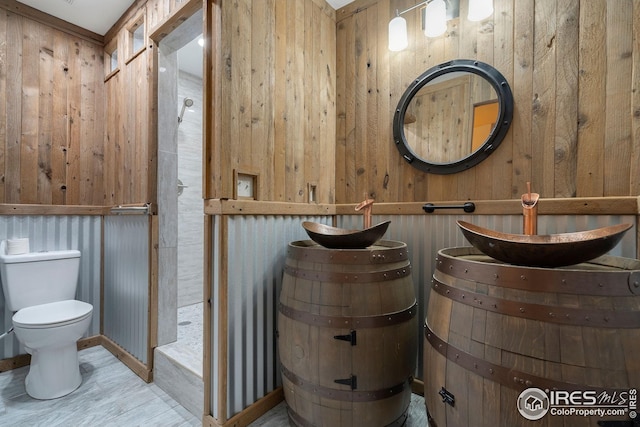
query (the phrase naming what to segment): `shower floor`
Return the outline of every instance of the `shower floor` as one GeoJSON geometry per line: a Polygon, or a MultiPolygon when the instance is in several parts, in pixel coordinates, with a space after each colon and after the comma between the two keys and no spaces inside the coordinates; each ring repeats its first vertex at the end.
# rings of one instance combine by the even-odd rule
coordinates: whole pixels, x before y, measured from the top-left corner
{"type": "Polygon", "coordinates": [[[178,324],[177,338],[178,348],[185,347],[192,351],[195,354],[200,356],[200,364],[202,364],[203,346],[203,302],[198,303],[178,308],[177,318],[178,324]]]}

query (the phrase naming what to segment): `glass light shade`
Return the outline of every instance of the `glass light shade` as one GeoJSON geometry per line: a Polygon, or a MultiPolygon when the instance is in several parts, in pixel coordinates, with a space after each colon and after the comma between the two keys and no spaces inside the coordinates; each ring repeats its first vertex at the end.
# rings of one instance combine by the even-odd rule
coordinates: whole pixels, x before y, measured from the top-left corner
{"type": "Polygon", "coordinates": [[[485,19],[492,15],[494,11],[493,6],[493,0],[469,0],[468,20],[473,21],[480,21],[485,19]]]}
{"type": "Polygon", "coordinates": [[[425,22],[424,32],[427,37],[438,37],[445,33],[447,29],[446,14],[446,5],[444,0],[432,0],[426,7],[424,12],[425,16],[424,22],[425,22]]]}
{"type": "Polygon", "coordinates": [[[408,46],[407,25],[405,19],[399,16],[397,16],[389,22],[389,50],[394,51],[400,51],[404,49],[408,46]]]}

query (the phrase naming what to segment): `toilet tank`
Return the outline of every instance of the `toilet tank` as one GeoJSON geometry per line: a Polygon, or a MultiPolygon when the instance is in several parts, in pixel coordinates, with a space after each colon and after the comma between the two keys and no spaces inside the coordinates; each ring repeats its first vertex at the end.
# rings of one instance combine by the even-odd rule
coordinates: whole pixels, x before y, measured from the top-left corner
{"type": "Polygon", "coordinates": [[[75,299],[81,252],[76,250],[67,250],[40,252],[33,252],[17,255],[7,255],[4,240],[0,244],[0,277],[4,294],[6,307],[11,311],[17,311],[25,307],[65,300],[75,299]]]}

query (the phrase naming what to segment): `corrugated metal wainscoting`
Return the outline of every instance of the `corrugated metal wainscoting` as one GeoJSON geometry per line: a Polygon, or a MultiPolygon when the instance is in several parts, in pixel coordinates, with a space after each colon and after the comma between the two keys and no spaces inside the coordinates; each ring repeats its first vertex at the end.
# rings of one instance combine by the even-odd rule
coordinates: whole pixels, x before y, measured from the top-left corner
{"type": "MultiPolygon", "coordinates": [[[[424,215],[373,215],[372,225],[383,221],[392,220],[384,239],[406,242],[408,246],[416,295],[419,305],[420,326],[418,332],[418,343],[423,341],[422,325],[425,318],[431,279],[435,265],[434,261],[438,251],[445,248],[470,245],[459,230],[456,221],[463,220],[487,228],[503,232],[521,234],[523,222],[522,215],[424,215]]],[[[636,250],[636,221],[635,216],[609,215],[548,215],[538,217],[538,234],[548,234],[563,233],[594,229],[616,224],[627,223],[635,224],[626,234],[618,246],[611,251],[610,255],[635,258],[636,250]]],[[[337,226],[348,229],[362,229],[362,216],[352,215],[338,216],[337,226]]],[[[417,363],[418,369],[416,378],[423,378],[422,346],[420,344],[417,363]]]]}
{"type": "Polygon", "coordinates": [[[149,287],[149,271],[150,217],[146,215],[116,215],[105,217],[104,226],[104,315],[103,334],[143,363],[148,364],[149,287]]]}
{"type": "MultiPolygon", "coordinates": [[[[293,241],[309,239],[301,225],[302,221],[313,221],[331,225],[332,216],[263,216],[241,215],[228,217],[227,225],[228,239],[227,253],[229,262],[227,278],[228,288],[228,354],[227,376],[228,380],[226,417],[231,417],[281,385],[276,336],[277,308],[288,244],[293,241]]],[[[217,367],[220,361],[218,351],[219,336],[216,320],[220,314],[214,301],[220,293],[220,282],[214,272],[211,329],[212,333],[211,400],[212,416],[220,418],[218,395],[220,380],[217,367]]],[[[220,230],[220,216],[213,218],[213,241],[212,272],[218,271],[217,255],[221,249],[217,243],[220,230]]]]}
{"type": "MultiPolygon", "coordinates": [[[[31,252],[54,250],[76,249],[82,252],[77,293],[75,298],[93,304],[93,313],[92,322],[85,336],[86,337],[100,334],[100,269],[101,247],[101,226],[102,216],[53,216],[10,215],[12,216],[0,216],[0,240],[12,238],[29,238],[31,252]]],[[[0,359],[9,358],[26,353],[17,340],[14,333],[0,342],[0,359]]],[[[13,314],[6,309],[4,295],[0,299],[0,333],[9,329],[12,324],[11,318],[13,314]]]]}

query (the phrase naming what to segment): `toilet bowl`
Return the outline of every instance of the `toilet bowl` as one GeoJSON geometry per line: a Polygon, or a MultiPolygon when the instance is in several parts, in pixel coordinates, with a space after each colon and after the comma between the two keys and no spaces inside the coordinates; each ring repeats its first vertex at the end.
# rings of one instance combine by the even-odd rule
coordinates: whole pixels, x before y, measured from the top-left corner
{"type": "Polygon", "coordinates": [[[80,264],[81,253],[77,250],[67,250],[28,252],[28,245],[23,245],[25,249],[7,251],[6,240],[0,242],[0,276],[5,299],[5,307],[14,313],[12,319],[15,333],[17,338],[31,356],[30,369],[25,381],[26,392],[36,399],[54,399],[70,393],[80,385],[82,380],[78,363],[77,342],[86,332],[91,324],[93,308],[91,304],[75,300],[80,264]]]}
{"type": "Polygon", "coordinates": [[[77,347],[76,343],[86,331],[90,325],[93,309],[92,305],[81,301],[71,300],[62,301],[27,307],[15,313],[12,319],[16,336],[31,356],[30,369],[25,381],[26,390],[29,395],[37,399],[53,399],[67,395],[79,387],[82,381],[79,367],[77,347]]]}

